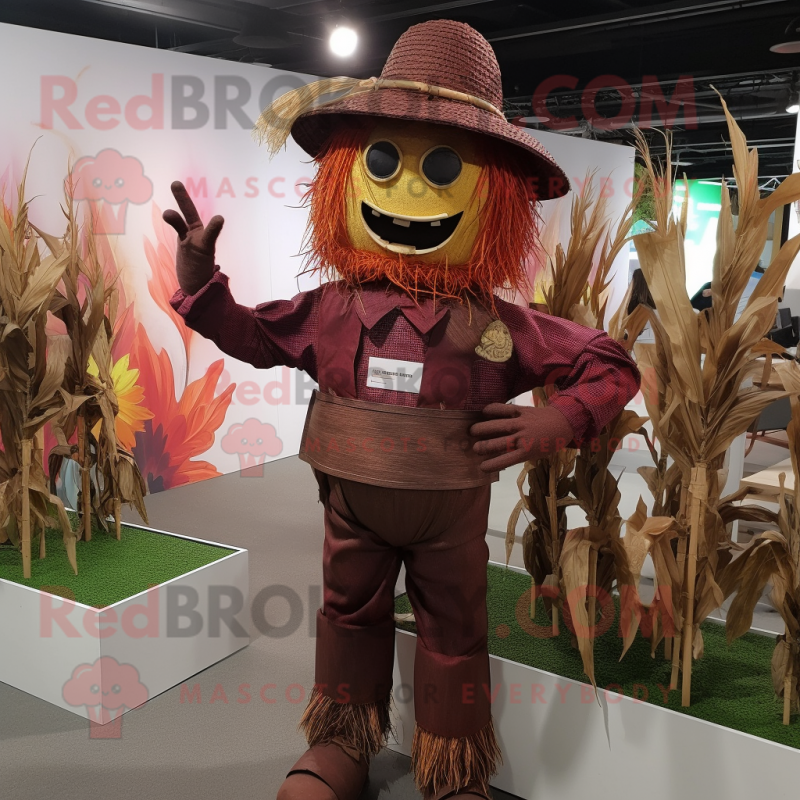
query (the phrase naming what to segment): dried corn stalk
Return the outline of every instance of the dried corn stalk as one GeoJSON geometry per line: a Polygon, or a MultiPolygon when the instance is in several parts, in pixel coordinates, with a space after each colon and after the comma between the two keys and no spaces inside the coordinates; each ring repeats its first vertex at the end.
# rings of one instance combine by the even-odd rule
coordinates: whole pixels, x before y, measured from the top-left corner
{"type": "MultiPolygon", "coordinates": [[[[610,591],[614,582],[633,587],[634,582],[627,564],[627,554],[620,538],[622,520],[618,511],[619,489],[608,468],[617,441],[640,429],[645,419],[624,410],[601,433],[599,443],[588,443],[578,450],[567,448],[539,461],[526,463],[518,480],[521,497],[509,521],[506,544],[508,558],[514,543],[517,520],[524,509],[533,517],[523,536],[523,558],[533,582],[531,605],[532,614],[538,586],[545,586],[544,594],[557,631],[559,610],[570,616],[587,677],[594,683],[594,634],[599,594],[610,591]],[[587,516],[586,526],[567,532],[566,507],[578,504],[587,516]]],[[[612,264],[628,239],[636,198],[627,208],[613,236],[607,217],[606,199],[597,193],[590,174],[580,195],[573,202],[571,212],[571,235],[566,250],[559,243],[547,260],[548,281],[543,290],[546,312],[594,328],[603,328],[612,264]]],[[[611,324],[629,349],[646,320],[638,310],[629,316],[621,310],[611,324]]],[[[544,387],[534,391],[535,401],[545,404],[554,387],[544,387]]]]}
{"type": "Polygon", "coordinates": [[[680,219],[673,218],[669,142],[665,168],[654,166],[643,137],[639,137],[642,156],[655,191],[655,231],[634,237],[641,266],[658,310],[647,312],[655,335],[655,344],[638,343],[634,349],[640,368],[651,376],[654,390],[644,392],[647,409],[663,453],[674,460],[673,487],[680,475],[680,499],[674,519],[678,533],[677,562],[682,571],[684,594],[682,652],[684,706],[690,703],[692,658],[702,655],[702,637],[698,624],[724,601],[719,581],[731,558],[731,543],[727,525],[737,514],[729,498],[719,498],[727,474],[722,468],[725,452],[767,405],[788,393],[750,387],[750,379],[763,373],[764,363],[757,360],[764,352],[763,338],[772,326],[786,274],[800,247],[798,237],[786,243],[759,282],[740,318],[734,322],[737,306],[766,242],[769,215],[777,208],[800,197],[800,175],[791,176],[771,195],[761,200],[758,188],[758,160],[756,151],[747,149],[746,140],[722,101],[731,138],[740,214],[735,232],[728,193],[724,181],[711,289],[712,308],[698,315],[692,310],[685,282],[684,242],[687,203],[680,219]]]}
{"type": "Polygon", "coordinates": [[[45,555],[45,529],[54,517],[61,528],[68,558],[73,569],[77,574],[75,538],[61,500],[50,493],[43,467],[41,432],[43,426],[63,411],[65,400],[61,386],[70,355],[62,343],[49,340],[45,328],[48,310],[58,306],[57,288],[69,261],[65,254],[55,252],[43,257],[40,251],[40,238],[35,228],[29,224],[24,175],[19,187],[16,212],[3,205],[3,215],[0,221],[0,435],[3,441],[0,456],[0,542],[9,541],[21,550],[24,577],[31,577],[32,542],[38,537],[40,558],[45,555]]]}
{"type": "Polygon", "coordinates": [[[52,426],[59,444],[51,452],[51,478],[55,480],[62,457],[74,457],[74,447],[67,443],[77,431],[77,456],[81,469],[80,509],[83,539],[90,540],[92,511],[101,527],[107,529],[106,517],[114,516],[117,539],[121,530],[120,509],[122,503],[131,503],[147,522],[143,500],[147,488],[132,454],[118,447],[115,430],[115,418],[119,410],[111,372],[111,347],[118,303],[117,276],[103,267],[89,218],[82,236],[79,228],[72,198],[68,194],[65,211],[68,222],[67,230],[62,240],[47,241],[52,251],[65,255],[66,263],[63,279],[63,293],[57,291],[58,307],[53,313],[64,323],[71,352],[69,366],[64,374],[62,390],[68,402],[52,426]],[[97,487],[91,478],[93,468],[97,477],[97,487]]]}
{"type": "Polygon", "coordinates": [[[726,618],[727,638],[732,641],[747,632],[751,628],[754,609],[768,583],[772,584],[771,600],[785,622],[785,633],[779,636],[772,662],[772,678],[776,694],[784,699],[784,723],[788,725],[791,712],[800,712],[800,369],[795,362],[784,374],[784,385],[791,393],[792,418],[787,430],[794,478],[794,489],[790,492],[784,492],[782,482],[776,530],[768,531],[755,537],[747,548],[726,570],[719,583],[725,597],[737,592],[726,618]]]}

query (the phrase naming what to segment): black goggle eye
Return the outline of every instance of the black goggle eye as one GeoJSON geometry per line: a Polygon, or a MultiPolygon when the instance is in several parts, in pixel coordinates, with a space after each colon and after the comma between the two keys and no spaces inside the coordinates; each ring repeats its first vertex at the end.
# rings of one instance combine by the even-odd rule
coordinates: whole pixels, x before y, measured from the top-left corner
{"type": "Polygon", "coordinates": [[[365,156],[365,164],[370,175],[377,180],[387,180],[393,177],[399,170],[401,159],[400,152],[394,144],[386,140],[373,143],[367,150],[365,156]]]}
{"type": "Polygon", "coordinates": [[[441,146],[429,151],[423,158],[421,167],[424,176],[431,185],[440,188],[448,186],[455,182],[461,173],[462,163],[458,154],[451,147],[441,146]]]}

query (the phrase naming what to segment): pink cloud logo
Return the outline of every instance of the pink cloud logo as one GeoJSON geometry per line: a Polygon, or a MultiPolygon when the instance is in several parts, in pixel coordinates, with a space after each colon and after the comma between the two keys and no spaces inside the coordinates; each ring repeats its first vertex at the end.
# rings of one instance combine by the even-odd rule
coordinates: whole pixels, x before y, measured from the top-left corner
{"type": "Polygon", "coordinates": [[[71,182],[75,201],[88,201],[96,231],[107,234],[124,234],[127,208],[129,203],[138,204],[146,203],[152,197],[153,185],[150,179],[145,176],[142,163],[134,156],[123,156],[116,150],[108,148],[101,151],[94,157],[82,157],[74,165],[67,183],[71,182]]]}
{"type": "Polygon", "coordinates": [[[233,424],[221,441],[221,447],[224,452],[230,454],[238,454],[242,477],[263,477],[263,466],[267,456],[273,457],[278,456],[282,451],[283,445],[273,425],[251,418],[242,423],[233,424]]]}
{"type": "Polygon", "coordinates": [[[126,709],[138,707],[149,699],[148,689],[141,683],[138,670],[132,664],[121,664],[113,657],[103,656],[91,664],[82,664],[75,668],[70,679],[64,685],[62,695],[66,703],[75,707],[86,706],[90,722],[90,738],[121,738],[122,715],[126,709]]]}

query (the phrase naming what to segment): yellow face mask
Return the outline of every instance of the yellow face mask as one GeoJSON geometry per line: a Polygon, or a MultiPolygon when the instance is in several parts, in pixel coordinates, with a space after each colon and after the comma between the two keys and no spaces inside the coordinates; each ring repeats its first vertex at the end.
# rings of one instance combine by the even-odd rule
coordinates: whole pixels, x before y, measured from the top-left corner
{"type": "Polygon", "coordinates": [[[347,198],[347,226],[350,242],[357,249],[386,254],[401,253],[429,263],[463,264],[468,262],[479,228],[479,214],[486,197],[486,184],[479,189],[479,179],[483,166],[478,139],[467,132],[448,126],[394,120],[377,123],[352,168],[352,189],[347,198]]]}

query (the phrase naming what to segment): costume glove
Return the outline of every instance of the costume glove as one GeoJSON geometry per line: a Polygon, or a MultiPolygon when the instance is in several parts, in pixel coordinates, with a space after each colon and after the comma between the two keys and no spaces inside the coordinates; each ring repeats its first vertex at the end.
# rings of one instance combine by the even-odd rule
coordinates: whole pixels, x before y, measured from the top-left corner
{"type": "Polygon", "coordinates": [[[490,419],[472,425],[470,432],[478,440],[472,448],[480,455],[493,456],[481,462],[481,469],[487,472],[498,471],[515,464],[540,459],[568,446],[575,436],[572,427],[562,413],[552,406],[529,407],[495,403],[483,408],[483,414],[490,419]]]}
{"type": "Polygon", "coordinates": [[[176,269],[179,286],[188,295],[193,295],[203,287],[213,277],[215,264],[215,242],[225,222],[221,216],[214,216],[204,227],[195,206],[181,181],[176,181],[171,184],[171,190],[183,216],[171,208],[163,213],[163,219],[176,230],[179,239],[176,257],[176,269]]]}

